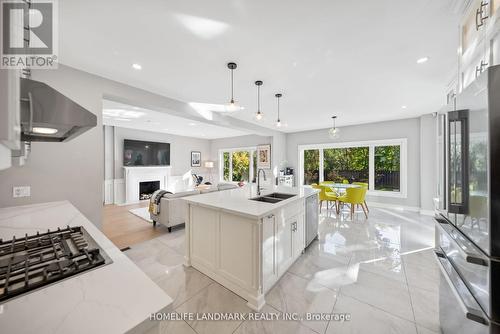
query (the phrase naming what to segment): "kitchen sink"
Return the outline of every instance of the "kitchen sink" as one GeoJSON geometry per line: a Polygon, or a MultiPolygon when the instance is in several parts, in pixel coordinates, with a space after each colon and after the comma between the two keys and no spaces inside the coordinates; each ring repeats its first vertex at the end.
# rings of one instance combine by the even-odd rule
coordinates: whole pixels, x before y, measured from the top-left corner
{"type": "Polygon", "coordinates": [[[282,201],[283,199],[267,197],[262,196],[264,197],[260,197],[252,198],[250,200],[263,202],[270,203],[276,203],[282,201]]]}
{"type": "Polygon", "coordinates": [[[252,198],[249,200],[264,202],[273,204],[295,196],[297,195],[292,194],[276,193],[272,193],[270,194],[265,195],[258,197],[252,198]]]}
{"type": "Polygon", "coordinates": [[[290,198],[296,196],[295,194],[277,193],[271,193],[263,196],[266,197],[282,199],[282,200],[290,198]]]}

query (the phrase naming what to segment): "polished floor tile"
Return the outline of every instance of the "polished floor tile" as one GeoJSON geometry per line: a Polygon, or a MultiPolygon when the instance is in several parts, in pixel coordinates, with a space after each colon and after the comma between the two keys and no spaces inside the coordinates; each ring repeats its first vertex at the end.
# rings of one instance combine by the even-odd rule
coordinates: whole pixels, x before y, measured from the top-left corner
{"type": "Polygon", "coordinates": [[[190,267],[187,268],[182,265],[177,267],[170,269],[154,280],[157,285],[165,291],[173,300],[173,306],[174,308],[180,305],[203,289],[207,287],[214,282],[209,277],[190,267]]]}
{"type": "Polygon", "coordinates": [[[439,291],[430,291],[422,289],[415,287],[410,287],[410,294],[412,302],[415,318],[416,323],[425,328],[438,332],[440,331],[439,312],[439,291]]]}
{"type": "Polygon", "coordinates": [[[362,270],[357,270],[357,280],[350,285],[346,285],[341,288],[341,293],[359,300],[410,321],[414,321],[413,312],[408,287],[404,284],[392,279],[387,278],[383,276],[362,270]]]}
{"type": "Polygon", "coordinates": [[[260,318],[256,317],[251,320],[245,320],[236,330],[233,334],[318,334],[311,329],[303,325],[299,321],[287,320],[283,320],[281,312],[267,305],[265,305],[261,311],[256,314],[261,313],[265,316],[260,318]],[[276,320],[266,320],[269,314],[276,315],[276,320]]]}
{"type": "Polygon", "coordinates": [[[333,311],[336,314],[350,314],[350,320],[331,320],[328,326],[327,334],[348,333],[392,334],[417,334],[416,326],[413,322],[402,319],[389,313],[350,297],[340,294],[333,311]]]}
{"type": "Polygon", "coordinates": [[[408,254],[402,256],[408,284],[410,286],[414,286],[423,289],[437,292],[439,288],[440,277],[441,273],[435,259],[435,256],[432,249],[408,254]]]}
{"type": "MultiPolygon", "coordinates": [[[[338,216],[332,211],[320,215],[319,236],[265,296],[267,304],[261,312],[267,313],[294,312],[299,314],[312,313],[351,313],[351,321],[302,321],[282,320],[208,321],[202,320],[159,325],[160,333],[240,333],[407,333],[430,334],[439,332],[439,308],[438,304],[439,272],[432,250],[434,243],[434,224],[432,218],[412,212],[376,208],[372,207],[368,219],[357,213],[352,221],[347,214],[338,216]]],[[[185,229],[177,229],[172,232],[135,246],[125,253],[174,299],[174,307],[177,312],[234,312],[251,313],[244,300],[193,268],[184,268],[185,229]]]]}
{"type": "Polygon", "coordinates": [[[184,320],[163,320],[164,321],[158,321],[156,325],[144,334],[197,334],[184,320]]]}
{"type": "MultiPolygon", "coordinates": [[[[267,303],[274,308],[282,312],[295,313],[305,316],[306,313],[314,313],[318,314],[331,312],[335,303],[337,294],[336,292],[321,285],[314,281],[308,280],[290,273],[286,273],[269,292],[266,296],[267,303]]],[[[328,321],[313,321],[304,319],[301,323],[319,333],[323,333],[326,329],[328,321]]]]}
{"type": "MultiPolygon", "coordinates": [[[[213,283],[188,300],[175,310],[179,313],[193,312],[199,314],[230,313],[249,313],[253,311],[246,306],[246,301],[227,289],[217,283],[213,283]]],[[[186,321],[197,333],[202,334],[221,333],[219,334],[232,333],[244,320],[207,320],[195,318],[195,319],[186,321]]]]}
{"type": "Polygon", "coordinates": [[[152,279],[159,279],[176,268],[180,268],[183,267],[184,260],[184,256],[169,248],[155,239],[138,245],[131,246],[133,247],[124,253],[137,264],[136,265],[140,268],[152,279]]]}

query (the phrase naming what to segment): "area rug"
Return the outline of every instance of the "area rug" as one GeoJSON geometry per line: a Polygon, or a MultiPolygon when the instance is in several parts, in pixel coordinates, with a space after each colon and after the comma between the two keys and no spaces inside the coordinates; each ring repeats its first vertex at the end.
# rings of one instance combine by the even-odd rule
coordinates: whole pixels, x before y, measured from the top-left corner
{"type": "Polygon", "coordinates": [[[130,209],[129,212],[139,217],[148,222],[152,223],[152,219],[151,221],[150,216],[148,209],[148,207],[144,207],[142,208],[130,209]]]}

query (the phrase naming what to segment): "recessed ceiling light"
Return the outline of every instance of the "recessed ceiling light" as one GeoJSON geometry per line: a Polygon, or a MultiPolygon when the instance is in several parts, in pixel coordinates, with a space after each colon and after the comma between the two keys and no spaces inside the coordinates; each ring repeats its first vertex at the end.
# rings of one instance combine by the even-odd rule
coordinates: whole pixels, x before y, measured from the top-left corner
{"type": "Polygon", "coordinates": [[[407,109],[407,107],[408,106],[404,105],[400,107],[403,109],[407,109]]]}
{"type": "Polygon", "coordinates": [[[139,64],[137,63],[133,63],[135,64],[132,64],[132,68],[136,70],[141,70],[142,68],[143,67],[139,64]]]}
{"type": "Polygon", "coordinates": [[[415,61],[419,64],[421,64],[426,62],[430,59],[427,57],[423,57],[416,60],[418,61],[415,61]]]}
{"type": "Polygon", "coordinates": [[[196,123],[191,122],[189,123],[187,124],[191,126],[196,126],[196,123]]]}

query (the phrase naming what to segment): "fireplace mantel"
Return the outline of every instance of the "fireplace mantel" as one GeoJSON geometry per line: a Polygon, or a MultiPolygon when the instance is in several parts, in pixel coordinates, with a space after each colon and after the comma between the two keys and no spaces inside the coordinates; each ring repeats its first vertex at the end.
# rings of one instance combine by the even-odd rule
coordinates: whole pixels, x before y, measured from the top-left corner
{"type": "Polygon", "coordinates": [[[148,166],[140,167],[136,166],[134,167],[123,167],[124,171],[125,191],[125,204],[131,204],[139,202],[139,183],[149,181],[160,181],[160,189],[166,189],[168,184],[168,180],[170,176],[171,172],[171,166],[148,166]]]}

